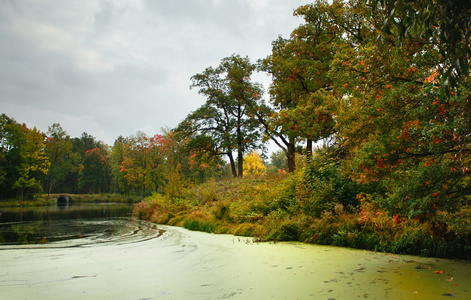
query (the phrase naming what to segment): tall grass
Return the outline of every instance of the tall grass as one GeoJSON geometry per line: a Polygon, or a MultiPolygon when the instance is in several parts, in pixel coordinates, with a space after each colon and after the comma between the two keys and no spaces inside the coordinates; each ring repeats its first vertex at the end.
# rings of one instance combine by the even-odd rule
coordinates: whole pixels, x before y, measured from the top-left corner
{"type": "Polygon", "coordinates": [[[189,229],[215,233],[228,233],[244,236],[253,236],[259,240],[298,241],[387,252],[427,256],[471,259],[471,208],[465,207],[455,213],[438,212],[437,217],[427,222],[390,215],[375,201],[375,195],[363,192],[369,190],[347,182],[339,192],[336,181],[327,173],[325,182],[318,180],[317,184],[310,180],[306,180],[306,173],[299,172],[291,175],[278,175],[274,174],[258,177],[217,181],[212,180],[201,185],[186,189],[181,198],[171,201],[159,194],[154,194],[137,204],[133,214],[140,219],[146,219],[157,223],[181,226],[189,229]],[[325,186],[328,190],[317,190],[325,186]]]}

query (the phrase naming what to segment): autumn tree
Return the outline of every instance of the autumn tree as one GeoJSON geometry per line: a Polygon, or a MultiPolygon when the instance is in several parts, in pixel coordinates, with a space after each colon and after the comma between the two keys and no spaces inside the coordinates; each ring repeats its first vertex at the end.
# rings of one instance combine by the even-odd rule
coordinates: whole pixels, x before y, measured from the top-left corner
{"type": "Polygon", "coordinates": [[[110,160],[112,179],[112,190],[116,192],[120,193],[129,194],[129,187],[126,181],[125,175],[121,167],[124,160],[124,146],[127,142],[127,139],[120,135],[115,141],[111,149],[110,160]]]}
{"type": "Polygon", "coordinates": [[[45,190],[47,193],[47,200],[55,185],[59,182],[63,181],[68,175],[68,174],[78,170],[79,164],[79,155],[72,152],[72,141],[66,131],[62,129],[61,124],[56,123],[49,127],[47,134],[45,151],[50,163],[46,179],[46,186],[45,190]]]}
{"type": "Polygon", "coordinates": [[[163,176],[164,183],[162,189],[167,200],[174,201],[183,196],[185,188],[191,183],[188,176],[191,172],[190,162],[190,158],[185,148],[188,143],[189,138],[183,132],[172,130],[165,128],[163,131],[163,136],[165,137],[166,141],[162,148],[165,158],[166,158],[165,169],[163,176]]]}
{"type": "Polygon", "coordinates": [[[270,94],[270,108],[258,109],[255,113],[258,119],[264,126],[266,136],[273,140],[283,151],[287,157],[289,171],[292,172],[295,168],[295,151],[297,142],[306,142],[308,157],[312,152],[312,143],[322,139],[329,138],[334,132],[335,95],[331,91],[331,80],[328,75],[329,68],[335,52],[335,45],[339,37],[339,29],[325,17],[328,6],[327,2],[319,1],[314,4],[303,6],[296,10],[295,15],[304,17],[305,22],[293,31],[289,39],[279,38],[272,43],[272,54],[259,62],[259,68],[272,76],[272,83],[269,90],[270,94]],[[265,117],[260,113],[266,113],[265,117]]]}
{"type": "Polygon", "coordinates": [[[265,173],[266,171],[266,167],[262,159],[259,154],[255,151],[252,152],[248,154],[247,154],[244,160],[244,168],[248,174],[257,175],[261,175],[265,173]]]}
{"type": "Polygon", "coordinates": [[[108,160],[108,153],[104,150],[97,147],[97,148],[86,150],[84,155],[84,159],[82,163],[82,168],[80,173],[79,186],[80,190],[85,192],[89,194],[96,193],[104,193],[106,189],[107,181],[109,169],[108,160]]]}
{"type": "Polygon", "coordinates": [[[257,123],[248,116],[249,106],[261,98],[261,87],[257,84],[250,81],[251,76],[255,69],[255,65],[251,64],[248,57],[243,58],[237,54],[223,59],[217,68],[207,67],[204,72],[195,75],[191,78],[193,83],[191,87],[199,87],[199,93],[207,98],[206,103],[186,118],[179,127],[191,133],[197,132],[207,134],[212,140],[216,142],[219,153],[227,156],[231,165],[233,176],[243,177],[243,154],[258,146],[260,136],[257,123]],[[236,160],[233,155],[234,150],[237,154],[236,160]]]}
{"type": "Polygon", "coordinates": [[[163,148],[167,140],[164,136],[159,134],[155,134],[154,136],[148,138],[148,147],[145,159],[146,168],[145,169],[145,177],[144,184],[147,189],[155,191],[163,185],[164,180],[163,173],[166,169],[164,163],[165,165],[165,157],[163,148]]]}
{"type": "Polygon", "coordinates": [[[385,12],[383,20],[382,29],[384,33],[383,38],[387,38],[391,36],[398,38],[402,41],[406,41],[411,38],[414,39],[418,36],[429,43],[433,43],[439,49],[437,58],[439,62],[440,68],[441,83],[445,89],[457,87],[456,83],[463,80],[469,76],[469,63],[471,56],[471,52],[468,47],[471,43],[471,2],[467,1],[437,1],[427,0],[415,1],[393,0],[370,0],[366,2],[373,8],[372,15],[381,10],[385,12]]]}
{"type": "Polygon", "coordinates": [[[17,170],[22,162],[21,147],[25,140],[25,135],[23,130],[21,130],[21,126],[13,119],[3,114],[0,117],[0,150],[1,148],[0,157],[0,194],[5,198],[14,196],[12,187],[19,175],[17,170]]]}
{"type": "Polygon", "coordinates": [[[25,142],[21,147],[22,161],[18,169],[19,171],[19,177],[13,185],[13,189],[17,189],[20,190],[21,199],[23,202],[25,193],[29,189],[35,191],[39,191],[42,189],[41,184],[41,180],[47,172],[50,164],[44,150],[45,146],[44,139],[45,139],[45,135],[34,127],[33,129],[28,129],[25,125],[21,125],[22,129],[25,133],[25,142]]]}
{"type": "Polygon", "coordinates": [[[165,157],[163,151],[163,147],[165,143],[165,138],[161,135],[156,134],[152,138],[141,132],[137,132],[136,134],[124,139],[117,140],[113,148],[114,153],[112,157],[114,161],[113,165],[115,177],[117,175],[118,184],[122,189],[126,191],[131,187],[139,193],[143,194],[148,190],[154,191],[163,184],[164,163],[165,157]]]}
{"type": "Polygon", "coordinates": [[[211,137],[205,134],[199,134],[190,138],[184,148],[182,154],[188,156],[189,156],[188,165],[189,169],[186,171],[188,175],[187,178],[193,182],[200,183],[204,182],[209,179],[220,175],[224,165],[225,164],[217,148],[217,144],[211,139],[211,137]]]}
{"type": "MultiPolygon", "coordinates": [[[[193,147],[192,151],[196,154],[205,152],[218,157],[226,155],[230,163],[233,176],[237,177],[237,171],[235,161],[233,154],[234,142],[230,132],[233,130],[233,124],[229,114],[221,113],[217,108],[213,107],[206,103],[196,110],[190,113],[186,118],[175,130],[178,136],[186,135],[187,139],[187,147],[193,147]]],[[[223,106],[222,110],[226,109],[223,106]]]]}
{"type": "MultiPolygon", "coordinates": [[[[81,172],[84,168],[83,163],[85,159],[85,151],[97,148],[101,150],[101,153],[108,153],[107,145],[99,141],[93,136],[85,132],[83,132],[80,137],[71,138],[72,147],[70,155],[67,158],[67,164],[72,165],[54,185],[51,192],[58,192],[79,193],[81,192],[80,183],[81,172]]],[[[110,174],[109,171],[106,175],[108,183],[110,180],[110,174]]]]}
{"type": "MultiPolygon", "coordinates": [[[[441,88],[450,77],[439,75],[448,73],[449,67],[445,66],[441,40],[434,37],[440,36],[441,26],[428,28],[433,32],[424,34],[422,30],[424,24],[409,25],[407,34],[401,33],[401,25],[393,26],[384,32],[384,26],[393,12],[387,9],[369,6],[363,1],[334,2],[335,10],[331,10],[328,16],[341,31],[342,38],[332,63],[330,73],[336,93],[342,96],[338,98],[339,111],[336,117],[337,143],[345,171],[359,182],[377,182],[386,188],[387,192],[382,197],[382,203],[392,212],[423,220],[435,217],[437,210],[452,209],[465,202],[470,191],[468,166],[470,161],[469,136],[470,125],[465,116],[469,116],[469,78],[462,72],[461,81],[445,89],[441,88]]],[[[470,47],[463,39],[458,48],[470,47]]],[[[419,16],[416,21],[421,22],[419,16]]]]}
{"type": "Polygon", "coordinates": [[[109,146],[98,140],[93,136],[85,132],[78,138],[72,139],[73,148],[73,152],[80,156],[79,168],[78,172],[71,172],[68,176],[68,181],[71,185],[70,189],[74,190],[78,193],[91,193],[106,192],[110,190],[111,174],[109,159],[110,151],[109,146]]]}
{"type": "Polygon", "coordinates": [[[14,196],[14,190],[18,190],[21,200],[24,200],[27,192],[30,191],[36,192],[41,190],[41,182],[48,170],[49,166],[49,162],[45,153],[45,135],[36,128],[30,129],[24,124],[17,123],[14,119],[10,118],[3,113],[0,118],[0,147],[1,151],[0,158],[0,176],[1,194],[5,197],[10,197],[14,196]]]}

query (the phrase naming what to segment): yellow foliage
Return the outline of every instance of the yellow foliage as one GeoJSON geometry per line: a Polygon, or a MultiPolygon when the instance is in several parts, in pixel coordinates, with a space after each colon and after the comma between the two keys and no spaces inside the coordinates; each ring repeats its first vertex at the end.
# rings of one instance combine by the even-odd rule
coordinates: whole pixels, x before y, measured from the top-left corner
{"type": "Polygon", "coordinates": [[[265,173],[266,171],[266,167],[263,163],[262,159],[256,151],[252,151],[254,152],[247,154],[244,160],[243,165],[244,170],[247,174],[251,174],[260,175],[265,173]]]}

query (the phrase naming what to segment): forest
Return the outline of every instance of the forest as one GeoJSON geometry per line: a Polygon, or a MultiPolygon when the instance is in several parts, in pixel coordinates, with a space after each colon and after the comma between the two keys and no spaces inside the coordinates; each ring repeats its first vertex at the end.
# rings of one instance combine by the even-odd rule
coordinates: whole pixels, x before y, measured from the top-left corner
{"type": "Polygon", "coordinates": [[[206,102],[180,122],[178,126],[151,137],[140,132],[128,137],[118,137],[112,146],[105,145],[86,133],[73,139],[57,124],[53,124],[45,134],[2,114],[0,126],[0,195],[2,200],[14,198],[22,200],[37,193],[114,193],[147,197],[136,206],[135,213],[139,218],[200,230],[256,236],[263,240],[295,240],[392,252],[434,256],[471,258],[471,211],[470,207],[471,179],[471,102],[469,69],[471,52],[471,4],[455,1],[337,0],[332,2],[320,1],[297,8],[293,14],[305,21],[286,38],[280,37],[272,42],[272,53],[254,62],[238,54],[223,58],[218,66],[209,66],[191,78],[191,88],[205,97],[206,102]],[[265,72],[272,81],[267,91],[251,79],[254,72],[265,72]],[[268,164],[263,153],[268,140],[279,147],[268,164]]]}

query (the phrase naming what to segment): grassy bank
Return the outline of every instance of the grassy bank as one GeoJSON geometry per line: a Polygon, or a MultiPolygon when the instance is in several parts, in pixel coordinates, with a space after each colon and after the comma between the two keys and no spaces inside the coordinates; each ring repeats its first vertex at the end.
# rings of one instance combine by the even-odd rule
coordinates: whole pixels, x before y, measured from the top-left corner
{"type": "Polygon", "coordinates": [[[34,196],[34,199],[22,201],[18,199],[14,199],[2,201],[0,201],[0,207],[18,207],[25,206],[23,207],[34,206],[43,206],[56,205],[57,198],[60,196],[69,196],[72,203],[136,203],[143,199],[142,197],[134,196],[129,196],[118,194],[51,194],[48,201],[46,194],[38,194],[34,196]]]}
{"type": "Polygon", "coordinates": [[[193,230],[215,233],[227,233],[243,236],[253,236],[260,240],[299,241],[318,244],[340,246],[386,252],[437,257],[471,259],[471,208],[465,207],[454,213],[438,212],[433,221],[426,222],[404,218],[397,216],[391,216],[377,205],[370,195],[360,193],[356,197],[356,205],[345,205],[338,202],[315,201],[300,187],[293,186],[293,176],[274,175],[256,178],[233,179],[219,182],[212,181],[187,189],[180,198],[170,200],[159,194],[149,196],[135,206],[134,215],[140,219],[145,219],[156,223],[180,226],[193,230]]]}

